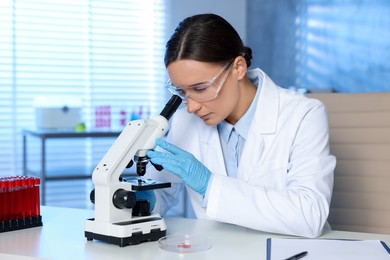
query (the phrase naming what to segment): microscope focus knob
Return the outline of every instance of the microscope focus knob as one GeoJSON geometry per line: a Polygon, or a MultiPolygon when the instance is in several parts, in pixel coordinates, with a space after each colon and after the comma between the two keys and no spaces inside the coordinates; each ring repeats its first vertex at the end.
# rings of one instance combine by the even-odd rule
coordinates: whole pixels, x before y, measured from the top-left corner
{"type": "Polygon", "coordinates": [[[113,203],[115,207],[120,209],[129,208],[129,209],[133,208],[136,204],[136,199],[135,192],[128,191],[123,189],[119,189],[114,193],[113,198],[113,203]]]}

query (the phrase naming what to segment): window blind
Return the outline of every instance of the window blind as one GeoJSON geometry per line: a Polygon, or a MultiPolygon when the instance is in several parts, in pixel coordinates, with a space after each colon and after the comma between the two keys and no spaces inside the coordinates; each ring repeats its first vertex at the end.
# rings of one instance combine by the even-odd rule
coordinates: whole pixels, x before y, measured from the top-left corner
{"type": "MultiPolygon", "coordinates": [[[[165,42],[165,31],[166,13],[164,0],[55,0],[1,0],[0,5],[0,162],[0,175],[11,175],[22,174],[22,128],[36,128],[35,120],[34,99],[38,97],[59,98],[67,97],[81,101],[82,109],[82,119],[90,130],[95,127],[94,111],[97,106],[111,106],[111,128],[119,127],[120,111],[125,110],[130,113],[132,109],[140,109],[151,114],[159,112],[166,101],[163,85],[166,77],[163,61],[165,42]]],[[[105,139],[83,140],[50,140],[47,151],[48,169],[65,169],[78,166],[88,168],[96,165],[113,141],[105,139]]],[[[39,168],[39,142],[30,141],[29,146],[29,167],[39,168]]]]}
{"type": "Polygon", "coordinates": [[[16,136],[14,131],[16,124],[14,120],[15,91],[13,87],[14,83],[14,76],[13,72],[14,68],[13,57],[13,18],[12,14],[13,10],[13,2],[9,0],[0,1],[0,82],[0,148],[1,146],[0,153],[0,174],[3,175],[13,174],[16,167],[16,136]]]}
{"type": "Polygon", "coordinates": [[[296,86],[311,89],[316,88],[341,92],[352,92],[389,91],[390,72],[390,2],[386,0],[344,0],[336,1],[314,0],[306,0],[299,3],[297,22],[297,55],[296,86]]]}

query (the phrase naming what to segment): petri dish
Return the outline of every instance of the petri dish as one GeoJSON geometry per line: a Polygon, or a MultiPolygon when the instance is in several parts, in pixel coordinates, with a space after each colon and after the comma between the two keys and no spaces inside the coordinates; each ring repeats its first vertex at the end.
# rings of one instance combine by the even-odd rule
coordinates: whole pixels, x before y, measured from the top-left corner
{"type": "Polygon", "coordinates": [[[180,235],[166,236],[159,239],[159,247],[164,250],[180,253],[192,253],[197,252],[206,251],[212,247],[211,241],[209,237],[201,235],[189,235],[180,235]]]}

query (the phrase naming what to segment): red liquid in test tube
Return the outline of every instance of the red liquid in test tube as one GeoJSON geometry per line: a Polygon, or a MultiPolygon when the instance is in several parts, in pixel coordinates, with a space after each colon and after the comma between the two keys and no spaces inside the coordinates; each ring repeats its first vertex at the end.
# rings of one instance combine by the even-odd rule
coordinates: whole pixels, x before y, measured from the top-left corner
{"type": "Polygon", "coordinates": [[[4,192],[3,196],[4,198],[4,202],[5,202],[3,206],[4,211],[3,212],[3,217],[4,221],[9,220],[10,215],[9,202],[10,202],[9,195],[9,187],[8,189],[9,184],[9,180],[6,178],[4,178],[4,192]]]}
{"type": "Polygon", "coordinates": [[[27,178],[25,176],[21,176],[21,193],[20,191],[21,199],[20,198],[21,206],[21,217],[24,218],[29,217],[27,216],[28,206],[28,198],[27,194],[28,182],[27,178]]]}
{"type": "Polygon", "coordinates": [[[28,180],[28,185],[26,198],[27,204],[27,213],[28,217],[32,217],[33,216],[34,208],[34,199],[35,201],[34,192],[34,179],[31,177],[29,177],[28,180]]]}
{"type": "Polygon", "coordinates": [[[14,192],[15,188],[15,181],[13,178],[9,178],[8,185],[8,202],[9,200],[8,209],[9,214],[8,219],[11,220],[12,220],[16,218],[16,210],[14,200],[15,202],[15,196],[14,192]]]}
{"type": "Polygon", "coordinates": [[[22,182],[20,178],[21,177],[16,176],[14,179],[15,181],[14,194],[15,214],[15,219],[19,219],[22,218],[22,209],[23,211],[22,204],[22,199],[23,199],[21,195],[22,193],[22,182]]]}
{"type": "Polygon", "coordinates": [[[40,214],[40,194],[39,190],[40,180],[39,178],[34,178],[34,216],[39,216],[40,214]]]}
{"type": "Polygon", "coordinates": [[[5,207],[6,203],[5,198],[5,180],[4,182],[3,178],[0,178],[0,222],[4,221],[5,219],[5,207]]]}

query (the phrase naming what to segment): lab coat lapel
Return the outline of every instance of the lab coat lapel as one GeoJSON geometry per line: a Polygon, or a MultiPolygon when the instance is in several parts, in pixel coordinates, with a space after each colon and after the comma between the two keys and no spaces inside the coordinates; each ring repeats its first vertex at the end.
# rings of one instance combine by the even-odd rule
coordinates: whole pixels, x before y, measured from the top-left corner
{"type": "Polygon", "coordinates": [[[201,139],[201,154],[204,163],[209,170],[215,174],[227,175],[222,151],[218,131],[216,126],[209,127],[205,125],[201,131],[202,134],[201,139]]]}
{"type": "Polygon", "coordinates": [[[279,93],[278,88],[275,84],[265,73],[261,71],[261,73],[263,80],[261,91],[254,119],[252,126],[256,132],[263,134],[272,134],[276,132],[279,113],[279,93]]]}
{"type": "Polygon", "coordinates": [[[256,107],[256,111],[251,125],[249,130],[248,135],[239,166],[238,173],[240,178],[247,182],[252,174],[256,174],[254,171],[261,158],[264,151],[264,140],[263,136],[269,134],[275,134],[277,127],[277,123],[279,111],[279,99],[278,88],[266,74],[259,69],[260,74],[259,76],[263,78],[260,96],[256,107]]]}

